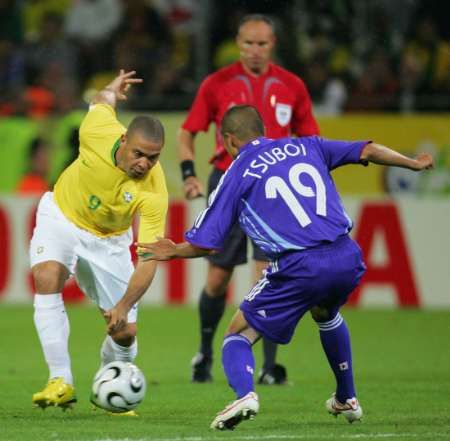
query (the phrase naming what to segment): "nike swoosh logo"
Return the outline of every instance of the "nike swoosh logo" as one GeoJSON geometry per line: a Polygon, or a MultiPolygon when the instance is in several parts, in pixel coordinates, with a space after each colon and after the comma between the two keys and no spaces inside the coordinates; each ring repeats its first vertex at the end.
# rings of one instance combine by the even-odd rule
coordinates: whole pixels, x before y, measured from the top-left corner
{"type": "Polygon", "coordinates": [[[85,160],[81,160],[81,161],[83,164],[84,165],[89,168],[91,167],[85,160]]]}

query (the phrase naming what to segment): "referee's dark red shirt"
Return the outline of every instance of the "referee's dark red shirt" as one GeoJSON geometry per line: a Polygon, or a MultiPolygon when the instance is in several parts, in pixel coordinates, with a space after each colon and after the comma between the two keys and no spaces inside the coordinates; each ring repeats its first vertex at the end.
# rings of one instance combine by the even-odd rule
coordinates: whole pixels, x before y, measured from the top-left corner
{"type": "Polygon", "coordinates": [[[220,123],[225,112],[234,105],[247,104],[252,105],[257,108],[263,118],[267,138],[279,138],[291,135],[304,136],[319,134],[319,129],[312,112],[311,101],[305,85],[299,77],[275,64],[270,63],[266,74],[257,77],[248,75],[239,61],[215,72],[207,77],[201,84],[187,117],[182,127],[190,132],[207,131],[211,122],[216,123],[216,142],[215,153],[211,161],[215,167],[223,171],[227,169],[233,159],[223,149],[220,131],[220,123]]]}

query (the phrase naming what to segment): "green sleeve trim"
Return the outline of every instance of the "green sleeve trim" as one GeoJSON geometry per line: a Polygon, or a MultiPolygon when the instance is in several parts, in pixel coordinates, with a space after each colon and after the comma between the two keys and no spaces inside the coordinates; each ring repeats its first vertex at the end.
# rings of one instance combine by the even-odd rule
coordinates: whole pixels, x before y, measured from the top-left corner
{"type": "Polygon", "coordinates": [[[116,156],[115,158],[116,153],[120,146],[120,138],[118,138],[116,142],[114,144],[111,151],[111,158],[114,165],[117,166],[116,156]]]}
{"type": "Polygon", "coordinates": [[[146,253],[138,252],[137,255],[142,258],[146,259],[152,256],[154,255],[151,253],[146,252],[148,253],[146,253]]]}

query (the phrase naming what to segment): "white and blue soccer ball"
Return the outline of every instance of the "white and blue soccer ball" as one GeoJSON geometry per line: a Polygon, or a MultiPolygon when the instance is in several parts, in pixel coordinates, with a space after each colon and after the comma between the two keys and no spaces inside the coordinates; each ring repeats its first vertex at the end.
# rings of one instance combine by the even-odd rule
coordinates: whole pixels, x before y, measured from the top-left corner
{"type": "Polygon", "coordinates": [[[99,370],[95,376],[92,387],[91,396],[91,402],[96,406],[108,411],[116,413],[126,412],[134,409],[141,403],[145,396],[146,392],[146,380],[141,370],[135,365],[129,362],[117,361],[109,363],[99,370]]]}

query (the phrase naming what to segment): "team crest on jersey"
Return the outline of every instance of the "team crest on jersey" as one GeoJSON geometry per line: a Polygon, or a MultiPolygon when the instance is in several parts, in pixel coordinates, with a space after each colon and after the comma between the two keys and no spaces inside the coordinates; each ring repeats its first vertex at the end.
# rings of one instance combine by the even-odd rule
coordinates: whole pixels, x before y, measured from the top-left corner
{"type": "Polygon", "coordinates": [[[277,122],[282,126],[284,126],[288,125],[291,119],[292,113],[292,106],[287,104],[277,103],[275,109],[275,114],[277,122]]]}
{"type": "Polygon", "coordinates": [[[128,203],[131,202],[133,198],[132,194],[126,191],[126,193],[125,191],[123,197],[125,201],[126,202],[128,203]]]}

